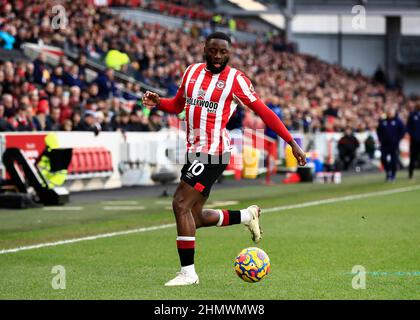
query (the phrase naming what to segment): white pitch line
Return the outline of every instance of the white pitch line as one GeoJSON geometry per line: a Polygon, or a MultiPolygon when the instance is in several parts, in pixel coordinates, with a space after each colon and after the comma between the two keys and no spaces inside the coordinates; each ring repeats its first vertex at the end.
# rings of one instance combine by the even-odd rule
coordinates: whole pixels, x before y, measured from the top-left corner
{"type": "MultiPolygon", "coordinates": [[[[313,201],[292,205],[288,205],[262,209],[264,213],[268,212],[281,211],[286,210],[333,203],[361,199],[371,197],[408,192],[420,189],[420,185],[407,187],[369,193],[352,195],[315,201],[313,201]]],[[[14,253],[20,251],[36,249],[45,247],[62,245],[65,244],[69,244],[78,242],[98,239],[130,234],[164,229],[176,226],[173,222],[172,224],[167,224],[150,227],[141,228],[129,230],[90,236],[86,237],[39,244],[35,245],[25,246],[9,249],[0,250],[0,254],[14,253]]]]}
{"type": "Polygon", "coordinates": [[[101,234],[95,235],[79,238],[72,239],[53,242],[37,244],[37,245],[24,246],[11,249],[6,249],[0,250],[0,254],[13,253],[21,251],[42,248],[51,246],[55,246],[74,243],[84,241],[94,240],[102,238],[108,238],[118,236],[131,234],[136,233],[140,233],[173,227],[176,225],[173,223],[171,224],[167,224],[149,227],[140,228],[123,231],[101,234]]]}
{"type": "Polygon", "coordinates": [[[281,211],[285,210],[301,208],[319,205],[339,202],[346,201],[361,199],[370,197],[387,195],[412,191],[420,189],[420,185],[417,186],[407,187],[382,191],[372,192],[364,194],[359,194],[339,197],[307,202],[299,204],[287,205],[275,207],[264,209],[262,209],[264,213],[271,212],[281,211]]]}
{"type": "Polygon", "coordinates": [[[122,211],[135,210],[143,210],[146,208],[142,206],[118,206],[112,205],[114,206],[104,206],[103,209],[106,210],[118,210],[122,211]]]}
{"type": "Polygon", "coordinates": [[[164,205],[168,205],[172,204],[172,200],[159,200],[154,202],[156,203],[154,204],[164,205]]]}
{"type": "Polygon", "coordinates": [[[104,205],[134,205],[138,204],[138,201],[132,201],[117,200],[113,201],[102,201],[101,203],[104,205]]]}
{"type": "Polygon", "coordinates": [[[60,207],[56,206],[52,206],[50,207],[44,207],[43,210],[46,211],[79,211],[83,209],[83,207],[74,206],[72,207],[65,207],[67,206],[60,207]]]}

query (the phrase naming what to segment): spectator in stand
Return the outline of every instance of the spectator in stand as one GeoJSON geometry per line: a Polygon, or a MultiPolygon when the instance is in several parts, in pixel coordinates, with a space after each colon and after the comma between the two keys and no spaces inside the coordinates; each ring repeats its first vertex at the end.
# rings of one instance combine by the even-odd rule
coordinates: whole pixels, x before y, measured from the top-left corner
{"type": "Polygon", "coordinates": [[[27,108],[25,105],[19,107],[16,116],[15,114],[14,122],[15,130],[18,131],[33,131],[34,129],[32,122],[28,119],[27,108]]]}
{"type": "Polygon", "coordinates": [[[130,114],[129,127],[130,127],[129,131],[149,131],[149,129],[148,125],[143,123],[143,115],[141,111],[137,110],[133,110],[130,114]]]}
{"type": "Polygon", "coordinates": [[[73,86],[69,89],[70,91],[70,95],[69,104],[73,109],[81,103],[81,88],[77,86],[73,86]]]}
{"type": "Polygon", "coordinates": [[[36,117],[40,125],[42,131],[46,130],[47,122],[47,117],[49,114],[49,103],[47,99],[43,99],[39,101],[39,102],[36,109],[36,117]]]}
{"type": "Polygon", "coordinates": [[[49,99],[50,98],[54,95],[55,91],[55,83],[51,81],[47,83],[45,88],[44,91],[46,95],[47,95],[49,99]]]}
{"type": "Polygon", "coordinates": [[[162,129],[163,123],[163,112],[159,110],[157,109],[159,108],[153,108],[150,113],[149,116],[149,122],[148,127],[149,125],[149,131],[159,131],[162,129]]]}
{"type": "Polygon", "coordinates": [[[73,128],[71,129],[74,131],[80,131],[81,125],[82,127],[81,123],[82,117],[82,113],[81,109],[76,109],[72,111],[74,112],[73,113],[71,119],[73,128]]]}
{"type": "Polygon", "coordinates": [[[27,120],[30,126],[32,131],[42,131],[43,128],[40,121],[39,121],[38,117],[35,116],[33,108],[29,103],[24,103],[26,104],[21,104],[26,110],[26,114],[27,120]]]}
{"type": "Polygon", "coordinates": [[[139,85],[135,85],[131,82],[127,82],[125,85],[125,91],[123,91],[122,97],[126,100],[138,100],[140,96],[141,95],[137,96],[137,95],[140,91],[140,89],[139,85]]]}
{"type": "Polygon", "coordinates": [[[46,123],[45,130],[48,131],[56,131],[60,130],[61,125],[60,121],[60,117],[61,111],[59,107],[53,107],[55,108],[51,108],[50,114],[46,116],[46,123]]]}
{"type": "Polygon", "coordinates": [[[14,129],[12,125],[4,118],[4,109],[5,109],[3,105],[1,103],[0,105],[0,131],[14,131],[14,129]]]}
{"type": "Polygon", "coordinates": [[[237,27],[236,20],[232,17],[228,17],[227,19],[228,23],[229,31],[232,33],[236,32],[237,27]]]}
{"type": "MultiPolygon", "coordinates": [[[[54,93],[53,95],[58,97],[61,98],[64,92],[64,90],[65,86],[63,85],[56,84],[55,86],[54,93]]],[[[44,96],[43,95],[43,91],[40,91],[40,97],[44,96]]]]}
{"type": "Polygon", "coordinates": [[[8,27],[8,25],[0,25],[0,46],[4,49],[8,50],[12,50],[14,46],[15,41],[16,41],[15,37],[11,34],[11,32],[13,33],[16,31],[13,26],[8,27]]]}
{"type": "Polygon", "coordinates": [[[34,64],[31,62],[27,62],[25,66],[27,67],[24,70],[24,79],[28,84],[29,86],[29,83],[35,83],[34,72],[34,64]]]}
{"type": "Polygon", "coordinates": [[[54,95],[48,99],[43,99],[46,100],[48,103],[49,101],[49,109],[51,110],[53,108],[60,108],[61,104],[61,100],[59,96],[54,95]]]}
{"type": "Polygon", "coordinates": [[[60,128],[60,131],[72,131],[73,129],[73,125],[71,120],[69,119],[65,119],[67,120],[64,120],[60,128]]]}
{"type": "Polygon", "coordinates": [[[96,123],[95,112],[90,110],[87,110],[84,115],[83,118],[78,124],[75,130],[78,131],[91,131],[95,133],[96,135],[99,131],[99,129],[96,123]]]}
{"type": "MultiPolygon", "coordinates": [[[[81,82],[82,80],[83,85],[85,85],[87,81],[86,73],[86,69],[88,69],[87,64],[87,59],[85,54],[80,54],[77,61],[76,65],[78,66],[78,80],[79,78],[81,82]]],[[[81,88],[82,90],[82,87],[81,88]]]]}
{"type": "Polygon", "coordinates": [[[63,86],[65,83],[65,79],[64,74],[63,67],[59,65],[57,65],[56,67],[55,65],[53,72],[51,76],[51,81],[57,86],[63,86]]]}
{"type": "Polygon", "coordinates": [[[95,115],[97,122],[99,128],[100,126],[100,130],[103,131],[112,131],[112,128],[110,118],[108,113],[104,113],[104,112],[100,110],[95,113],[95,115]]]}
{"type": "Polygon", "coordinates": [[[211,26],[212,32],[215,32],[216,28],[221,24],[222,24],[223,18],[224,17],[220,14],[214,14],[211,20],[211,26]]]}
{"type": "Polygon", "coordinates": [[[109,68],[107,68],[104,73],[100,73],[96,79],[95,82],[97,84],[98,88],[98,94],[100,97],[105,99],[113,96],[117,96],[118,95],[118,91],[116,85],[114,77],[114,73],[113,69],[109,68]]]}
{"type": "Polygon", "coordinates": [[[70,104],[70,92],[68,91],[64,91],[62,96],[60,100],[60,104],[59,106],[61,110],[60,121],[60,123],[63,123],[64,120],[69,119],[70,119],[73,111],[73,107],[70,104]]]}
{"type": "Polygon", "coordinates": [[[99,93],[99,87],[97,83],[93,82],[89,85],[88,90],[86,93],[86,96],[94,101],[96,101],[100,99],[100,98],[104,98],[106,99],[108,97],[101,97],[99,93]]]}
{"type": "MultiPolygon", "coordinates": [[[[34,109],[35,110],[37,110],[39,104],[41,99],[40,98],[38,89],[37,89],[34,88],[29,91],[29,95],[30,103],[34,109]]],[[[41,98],[45,99],[49,97],[48,96],[46,95],[41,98]]]]}
{"type": "Polygon", "coordinates": [[[10,94],[5,94],[2,96],[2,100],[1,103],[4,107],[4,116],[5,118],[9,118],[15,116],[16,112],[16,108],[14,106],[13,96],[10,94]]]}
{"type": "Polygon", "coordinates": [[[374,159],[376,147],[375,141],[373,136],[369,132],[369,134],[364,143],[365,147],[365,151],[368,156],[369,159],[372,160],[374,159]]]}
{"type": "Polygon", "coordinates": [[[46,54],[44,53],[40,53],[39,57],[33,62],[34,66],[34,79],[36,83],[41,84],[45,84],[50,80],[51,76],[50,70],[46,63],[47,59],[46,54]]]}
{"type": "Polygon", "coordinates": [[[116,131],[120,131],[125,132],[130,131],[130,118],[129,114],[126,110],[122,109],[118,114],[114,116],[114,118],[112,122],[113,130],[116,131]]]}
{"type": "Polygon", "coordinates": [[[77,64],[73,64],[70,68],[69,72],[66,72],[64,78],[64,84],[70,87],[75,86],[79,87],[80,89],[84,89],[85,85],[84,80],[81,79],[81,76],[79,72],[79,67],[77,64]]]}
{"type": "Polygon", "coordinates": [[[334,100],[328,107],[324,112],[324,117],[332,117],[337,118],[339,115],[338,105],[338,101],[336,100],[334,100]]]}
{"type": "Polygon", "coordinates": [[[345,129],[344,135],[339,139],[338,144],[339,158],[341,162],[342,170],[347,171],[353,163],[356,156],[356,152],[360,145],[358,139],[354,135],[352,127],[348,126],[345,129]]]}

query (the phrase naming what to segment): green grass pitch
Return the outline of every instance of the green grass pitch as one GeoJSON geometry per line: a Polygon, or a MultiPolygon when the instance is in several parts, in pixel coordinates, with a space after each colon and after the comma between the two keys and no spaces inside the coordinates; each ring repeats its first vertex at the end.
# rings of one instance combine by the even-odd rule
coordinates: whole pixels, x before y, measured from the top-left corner
{"type": "MultiPolygon", "coordinates": [[[[198,229],[196,237],[196,267],[201,283],[196,286],[167,288],[162,285],[176,274],[179,265],[175,242],[176,230],[173,226],[162,229],[9,253],[0,254],[0,299],[420,299],[420,178],[410,181],[403,177],[393,184],[384,184],[382,175],[371,174],[345,178],[341,185],[320,185],[312,184],[257,186],[214,190],[208,202],[209,205],[217,205],[216,201],[232,204],[223,207],[238,209],[254,204],[260,205],[263,209],[388,190],[406,188],[404,192],[371,196],[359,199],[339,201],[263,213],[261,220],[264,233],[262,242],[258,246],[267,252],[271,261],[271,273],[259,283],[252,284],[243,282],[234,272],[233,265],[234,258],[243,248],[254,246],[246,229],[242,226],[198,229]],[[352,267],[361,264],[366,270],[366,288],[357,290],[352,288],[352,267]],[[66,289],[52,289],[52,268],[57,265],[65,266],[66,289]]],[[[169,199],[140,197],[113,203],[100,202],[70,203],[68,211],[50,211],[35,209],[19,211],[0,210],[0,250],[144,227],[157,226],[174,222],[169,199]],[[142,206],[142,210],[103,209],[115,205],[142,206]]]]}

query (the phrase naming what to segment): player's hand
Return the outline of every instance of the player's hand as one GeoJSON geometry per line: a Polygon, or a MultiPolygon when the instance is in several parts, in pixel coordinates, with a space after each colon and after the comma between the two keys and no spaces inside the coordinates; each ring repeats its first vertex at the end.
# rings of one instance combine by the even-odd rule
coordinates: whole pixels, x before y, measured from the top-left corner
{"type": "Polygon", "coordinates": [[[152,108],[159,105],[160,103],[160,98],[158,94],[150,91],[146,91],[146,92],[143,96],[142,101],[143,105],[147,107],[148,108],[152,108]]]}
{"type": "Polygon", "coordinates": [[[300,166],[305,166],[306,164],[306,155],[305,153],[296,142],[294,139],[290,144],[290,145],[292,148],[292,152],[297,161],[300,166]]]}

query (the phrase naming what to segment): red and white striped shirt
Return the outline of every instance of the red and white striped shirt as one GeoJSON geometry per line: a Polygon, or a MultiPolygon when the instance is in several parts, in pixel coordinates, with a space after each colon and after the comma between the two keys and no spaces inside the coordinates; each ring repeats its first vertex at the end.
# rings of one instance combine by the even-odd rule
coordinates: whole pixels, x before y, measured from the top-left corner
{"type": "Polygon", "coordinates": [[[226,126],[230,118],[234,112],[239,102],[249,107],[260,115],[264,122],[268,125],[289,143],[292,139],[286,128],[270,109],[264,105],[254,91],[251,82],[243,73],[236,69],[228,66],[219,74],[214,74],[207,70],[205,63],[198,63],[189,66],[184,73],[181,84],[175,98],[171,99],[162,99],[159,108],[164,111],[175,113],[180,113],[185,107],[187,128],[187,152],[201,152],[215,155],[231,151],[230,138],[226,126]],[[269,120],[274,116],[277,120],[269,120]]]}

